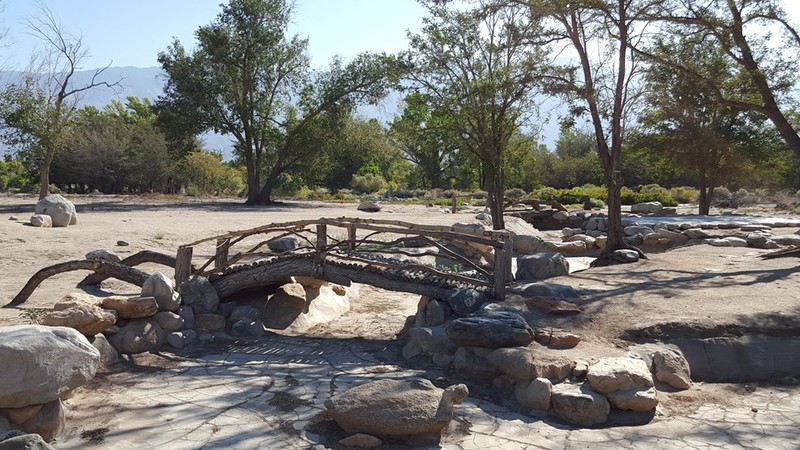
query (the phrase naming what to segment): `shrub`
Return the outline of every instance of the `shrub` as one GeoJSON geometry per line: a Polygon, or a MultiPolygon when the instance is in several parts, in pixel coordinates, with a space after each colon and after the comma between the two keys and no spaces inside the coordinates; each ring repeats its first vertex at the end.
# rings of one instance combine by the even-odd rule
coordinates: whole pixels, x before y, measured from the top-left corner
{"type": "Polygon", "coordinates": [[[511,199],[516,200],[521,199],[525,197],[526,193],[523,189],[519,188],[513,188],[505,191],[505,196],[511,199]]]}
{"type": "Polygon", "coordinates": [[[386,189],[388,185],[386,181],[382,176],[371,173],[367,173],[362,175],[353,175],[351,186],[355,192],[370,194],[386,189]]]}
{"type": "Polygon", "coordinates": [[[678,205],[678,203],[674,198],[670,196],[668,192],[659,190],[653,189],[648,192],[636,192],[624,186],[621,193],[621,203],[624,205],[632,205],[638,203],[657,201],[661,203],[664,206],[669,206],[673,207],[678,205]]]}
{"type": "Polygon", "coordinates": [[[691,187],[684,186],[680,187],[675,187],[669,190],[669,195],[676,200],[681,203],[696,203],[699,198],[699,190],[691,187]]]}
{"type": "Polygon", "coordinates": [[[0,191],[5,191],[9,189],[20,189],[31,184],[32,182],[30,174],[20,162],[12,160],[8,157],[4,160],[0,160],[0,191]]]}

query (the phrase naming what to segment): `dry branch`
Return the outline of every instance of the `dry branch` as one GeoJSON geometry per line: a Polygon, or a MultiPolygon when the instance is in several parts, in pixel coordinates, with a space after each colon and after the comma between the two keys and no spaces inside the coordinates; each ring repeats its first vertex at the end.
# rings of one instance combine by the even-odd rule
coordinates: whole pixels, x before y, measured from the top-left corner
{"type": "Polygon", "coordinates": [[[32,276],[20,292],[13,298],[11,302],[3,307],[10,307],[17,306],[25,302],[39,285],[48,278],[55,275],[66,272],[80,270],[89,270],[130,283],[134,284],[141,287],[148,278],[148,274],[132,267],[116,263],[98,260],[93,261],[83,260],[69,261],[44,268],[40,270],[32,276]]]}
{"type": "MultiPolygon", "coordinates": [[[[144,250],[123,259],[117,264],[133,267],[145,263],[155,263],[175,269],[175,257],[157,252],[146,250],[144,250]]],[[[110,276],[99,272],[87,276],[82,281],[78,283],[79,286],[94,285],[98,285],[110,276]]]]}

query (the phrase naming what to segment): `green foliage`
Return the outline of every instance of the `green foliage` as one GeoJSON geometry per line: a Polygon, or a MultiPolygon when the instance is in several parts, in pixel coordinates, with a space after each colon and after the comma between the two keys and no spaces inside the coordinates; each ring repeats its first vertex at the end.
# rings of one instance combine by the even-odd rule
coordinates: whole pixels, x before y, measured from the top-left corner
{"type": "Polygon", "coordinates": [[[658,201],[664,206],[671,207],[678,206],[678,202],[669,195],[668,191],[652,189],[648,191],[637,192],[623,186],[621,193],[621,200],[623,205],[631,205],[639,203],[658,201]]]}
{"type": "Polygon", "coordinates": [[[670,196],[680,203],[694,203],[698,201],[699,195],[699,191],[695,188],[684,186],[680,186],[678,187],[674,187],[669,190],[670,196]]]}
{"type": "Polygon", "coordinates": [[[10,155],[5,155],[4,160],[0,160],[0,191],[6,191],[10,189],[21,189],[29,185],[32,181],[29,171],[18,161],[11,158],[10,155]]]}
{"type": "Polygon", "coordinates": [[[386,181],[382,176],[371,173],[367,173],[363,175],[353,175],[351,186],[356,193],[361,193],[372,194],[386,189],[388,185],[386,181]]]}
{"type": "MultiPolygon", "coordinates": [[[[186,183],[192,188],[195,195],[237,195],[244,190],[245,185],[242,171],[223,164],[221,160],[221,155],[208,152],[193,152],[186,155],[183,161],[182,170],[186,183]]],[[[187,195],[191,195],[188,188],[187,195]]]]}

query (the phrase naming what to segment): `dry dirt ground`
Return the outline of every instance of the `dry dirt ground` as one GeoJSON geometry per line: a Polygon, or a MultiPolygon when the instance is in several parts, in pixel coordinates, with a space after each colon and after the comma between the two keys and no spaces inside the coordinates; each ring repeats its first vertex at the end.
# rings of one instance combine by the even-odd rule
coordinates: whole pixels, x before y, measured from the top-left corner
{"type": "MultiPolygon", "coordinates": [[[[749,248],[725,248],[697,245],[649,255],[649,259],[636,264],[594,268],[550,281],[571,285],[582,294],[583,312],[572,318],[551,320],[546,324],[567,328],[584,336],[581,347],[588,356],[597,356],[625,346],[624,337],[666,334],[673,336],[715,336],[753,331],[794,336],[800,334],[800,258],[761,259],[757,256],[768,251],[749,248]]],[[[371,217],[443,225],[472,220],[476,209],[453,214],[420,205],[384,205],[384,210],[374,214],[359,212],[354,204],[329,204],[314,202],[293,202],[267,207],[244,207],[239,199],[159,199],[120,197],[70,197],[78,209],[78,226],[44,229],[26,225],[37,200],[31,196],[0,196],[0,241],[5,255],[0,260],[0,305],[7,304],[37,270],[54,263],[80,259],[91,250],[106,248],[124,257],[145,249],[174,255],[178,246],[201,238],[276,222],[325,217],[371,217]],[[128,246],[117,245],[124,240],[128,246]]],[[[415,313],[418,296],[389,292],[365,285],[349,313],[331,323],[311,329],[310,336],[345,338],[352,337],[392,341],[402,329],[406,318],[415,313]]],[[[59,275],[45,281],[22,307],[47,308],[67,294],[78,291],[76,285],[86,273],[73,272],[59,275]]],[[[683,408],[709,399],[737,401],[729,395],[739,388],[734,384],[703,389],[673,402],[683,408]]],[[[28,323],[21,309],[1,308],[0,325],[28,323]]],[[[117,281],[107,281],[101,287],[106,292],[137,294],[136,287],[117,281]]],[[[774,234],[796,233],[797,228],[775,228],[774,234]]],[[[139,266],[148,272],[164,269],[158,266],[139,266]]],[[[789,385],[797,386],[796,381],[788,380],[789,385]]]]}

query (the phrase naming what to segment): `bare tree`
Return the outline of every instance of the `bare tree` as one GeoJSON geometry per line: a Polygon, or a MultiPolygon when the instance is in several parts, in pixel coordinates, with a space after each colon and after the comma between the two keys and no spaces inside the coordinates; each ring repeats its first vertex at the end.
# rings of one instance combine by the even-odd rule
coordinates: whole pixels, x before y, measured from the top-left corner
{"type": "Polygon", "coordinates": [[[89,51],[83,45],[82,37],[66,32],[57,16],[43,3],[39,3],[40,15],[27,21],[30,34],[45,42],[45,49],[32,55],[29,68],[18,83],[7,86],[3,94],[4,137],[8,143],[29,154],[36,164],[40,173],[40,199],[48,194],[50,166],[55,156],[65,145],[66,137],[82,94],[91,89],[102,87],[114,89],[119,86],[119,81],[114,82],[100,81],[101,76],[109,66],[96,69],[89,82],[81,85],[74,85],[74,76],[89,55],[89,51]]]}

